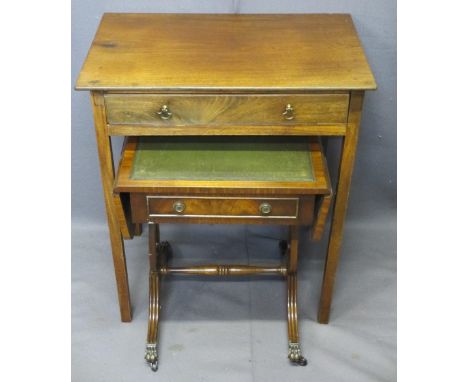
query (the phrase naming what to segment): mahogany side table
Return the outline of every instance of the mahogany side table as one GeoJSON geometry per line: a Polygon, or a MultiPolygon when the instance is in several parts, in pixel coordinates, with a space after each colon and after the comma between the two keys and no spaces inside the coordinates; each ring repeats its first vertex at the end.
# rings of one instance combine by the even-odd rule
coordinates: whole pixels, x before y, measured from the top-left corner
{"type": "MultiPolygon", "coordinates": [[[[119,14],[107,13],[103,17],[76,84],[76,89],[90,91],[92,103],[102,182],[122,321],[131,321],[131,305],[123,239],[129,239],[141,232],[141,225],[132,223],[130,217],[129,200],[114,193],[114,167],[111,144],[111,136],[319,136],[337,136],[342,138],[342,149],[326,260],[323,278],[318,318],[321,323],[328,323],[335,278],[341,247],[348,198],[358,139],[364,92],[377,87],[350,16],[345,14],[245,15],[237,14],[119,14]]],[[[320,203],[328,205],[331,199],[323,197],[320,203]]]]}

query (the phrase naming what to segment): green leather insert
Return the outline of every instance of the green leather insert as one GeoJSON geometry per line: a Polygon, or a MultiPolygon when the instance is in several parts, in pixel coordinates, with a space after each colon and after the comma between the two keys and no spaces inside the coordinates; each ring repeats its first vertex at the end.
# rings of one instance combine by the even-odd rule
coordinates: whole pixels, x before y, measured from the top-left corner
{"type": "Polygon", "coordinates": [[[310,159],[310,146],[306,138],[295,137],[287,139],[279,137],[140,137],[135,155],[131,177],[133,179],[177,180],[244,181],[277,181],[281,182],[304,181],[315,181],[314,174],[310,159]]]}

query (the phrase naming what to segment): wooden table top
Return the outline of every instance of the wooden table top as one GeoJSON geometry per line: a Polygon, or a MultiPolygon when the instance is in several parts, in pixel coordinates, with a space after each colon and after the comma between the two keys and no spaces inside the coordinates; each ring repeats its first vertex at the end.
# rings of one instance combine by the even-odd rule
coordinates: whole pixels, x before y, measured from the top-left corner
{"type": "Polygon", "coordinates": [[[376,83],[368,64],[350,15],[344,14],[284,14],[280,15],[214,14],[131,14],[105,13],[76,84],[76,89],[83,90],[221,91],[264,91],[367,90],[376,88],[376,83]]]}

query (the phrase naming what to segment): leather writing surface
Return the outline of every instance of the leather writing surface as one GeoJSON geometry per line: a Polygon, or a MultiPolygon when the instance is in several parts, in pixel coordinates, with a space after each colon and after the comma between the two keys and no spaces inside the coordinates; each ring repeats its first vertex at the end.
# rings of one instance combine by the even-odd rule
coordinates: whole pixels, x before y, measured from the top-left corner
{"type": "Polygon", "coordinates": [[[313,170],[310,159],[310,144],[302,138],[286,140],[275,137],[177,137],[140,137],[134,161],[131,179],[144,179],[211,180],[243,180],[272,181],[315,181],[313,170]]]}

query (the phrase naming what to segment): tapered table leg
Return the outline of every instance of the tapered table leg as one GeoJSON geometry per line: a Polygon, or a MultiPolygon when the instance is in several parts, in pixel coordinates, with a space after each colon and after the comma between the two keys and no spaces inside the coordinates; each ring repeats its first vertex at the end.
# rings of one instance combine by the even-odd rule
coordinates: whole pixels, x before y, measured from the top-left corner
{"type": "Polygon", "coordinates": [[[363,92],[352,92],[351,94],[349,115],[348,120],[347,132],[344,138],[341,157],[333,215],[323,278],[318,317],[319,323],[328,323],[329,319],[333,290],[342,241],[344,224],[353,169],[358,139],[363,98],[363,92]]]}
{"type": "Polygon", "coordinates": [[[121,320],[125,322],[130,322],[132,318],[130,297],[126,262],[124,245],[122,237],[118,218],[113,200],[114,166],[110,138],[107,134],[107,127],[102,94],[98,92],[92,92],[91,96],[93,109],[97,144],[102,184],[106,209],[115,274],[120,308],[121,320]]]}

